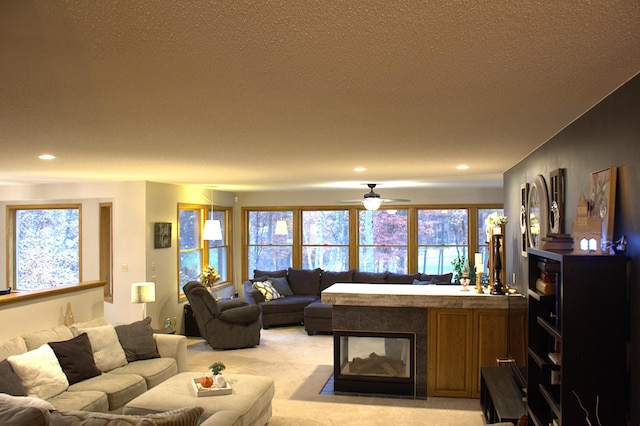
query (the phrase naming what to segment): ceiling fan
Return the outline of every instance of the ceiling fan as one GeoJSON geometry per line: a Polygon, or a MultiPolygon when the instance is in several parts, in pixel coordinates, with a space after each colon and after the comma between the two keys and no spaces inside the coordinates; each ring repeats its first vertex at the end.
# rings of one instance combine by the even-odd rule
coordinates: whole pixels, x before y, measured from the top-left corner
{"type": "Polygon", "coordinates": [[[347,203],[362,202],[364,206],[367,210],[376,210],[384,203],[411,202],[407,199],[389,199],[381,198],[379,194],[374,191],[376,184],[370,184],[372,183],[366,185],[370,188],[369,192],[364,194],[364,198],[357,200],[349,200],[341,201],[347,203]]]}

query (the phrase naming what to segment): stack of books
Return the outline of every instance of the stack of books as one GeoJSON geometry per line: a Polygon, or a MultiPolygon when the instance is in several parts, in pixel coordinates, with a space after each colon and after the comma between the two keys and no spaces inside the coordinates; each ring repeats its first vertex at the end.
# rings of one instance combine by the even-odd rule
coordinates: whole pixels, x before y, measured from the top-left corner
{"type": "Polygon", "coordinates": [[[572,237],[568,234],[553,234],[546,237],[541,238],[541,248],[544,250],[564,250],[573,251],[573,241],[572,237]]]}
{"type": "Polygon", "coordinates": [[[537,266],[540,274],[536,281],[536,290],[542,294],[547,295],[551,295],[556,293],[557,279],[557,275],[560,271],[560,264],[556,262],[550,262],[540,261],[537,266]]]}

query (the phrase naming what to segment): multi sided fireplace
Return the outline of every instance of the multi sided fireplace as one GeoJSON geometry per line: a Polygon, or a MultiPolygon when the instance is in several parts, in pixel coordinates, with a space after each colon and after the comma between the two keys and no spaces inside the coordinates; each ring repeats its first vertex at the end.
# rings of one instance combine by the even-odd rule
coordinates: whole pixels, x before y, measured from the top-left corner
{"type": "Polygon", "coordinates": [[[416,396],[415,375],[415,335],[410,333],[369,332],[358,331],[334,331],[334,392],[385,394],[409,396],[416,396]]]}

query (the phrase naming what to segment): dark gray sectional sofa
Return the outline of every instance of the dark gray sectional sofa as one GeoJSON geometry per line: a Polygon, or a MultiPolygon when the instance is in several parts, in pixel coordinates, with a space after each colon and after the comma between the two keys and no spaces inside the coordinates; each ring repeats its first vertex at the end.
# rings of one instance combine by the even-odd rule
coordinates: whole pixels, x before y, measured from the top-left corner
{"type": "Polygon", "coordinates": [[[336,272],[319,269],[300,269],[290,268],[285,270],[269,271],[254,270],[254,279],[244,281],[244,296],[250,304],[256,304],[261,307],[262,323],[263,328],[279,325],[304,324],[306,332],[310,335],[319,332],[332,332],[332,305],[322,303],[320,299],[322,291],[335,283],[392,284],[451,284],[452,274],[439,275],[413,274],[399,274],[388,272],[379,273],[365,272],[354,270],[336,272]],[[284,297],[268,301],[264,297],[252,284],[257,281],[269,281],[278,291],[284,297]]]}

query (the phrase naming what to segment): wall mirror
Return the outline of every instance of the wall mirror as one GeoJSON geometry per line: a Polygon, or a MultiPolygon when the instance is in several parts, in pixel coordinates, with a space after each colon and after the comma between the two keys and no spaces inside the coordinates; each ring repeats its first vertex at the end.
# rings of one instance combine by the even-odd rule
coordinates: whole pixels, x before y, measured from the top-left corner
{"type": "Polygon", "coordinates": [[[531,185],[529,189],[528,201],[527,205],[529,222],[528,225],[528,236],[530,246],[534,248],[541,248],[541,239],[547,236],[548,230],[548,213],[549,205],[547,188],[545,178],[541,175],[537,175],[534,181],[531,185]]]}

